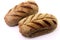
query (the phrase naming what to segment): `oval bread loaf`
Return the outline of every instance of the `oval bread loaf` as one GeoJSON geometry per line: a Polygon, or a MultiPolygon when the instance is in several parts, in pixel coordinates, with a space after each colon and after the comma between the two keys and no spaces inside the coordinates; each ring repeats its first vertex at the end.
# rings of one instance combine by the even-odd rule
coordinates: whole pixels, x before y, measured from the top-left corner
{"type": "Polygon", "coordinates": [[[23,18],[32,14],[34,14],[38,12],[38,6],[35,2],[31,2],[30,1],[26,2],[22,2],[21,4],[17,5],[13,8],[9,10],[9,11],[4,18],[7,25],[8,24],[10,26],[14,26],[18,24],[19,20],[21,20],[23,18]]]}
{"type": "Polygon", "coordinates": [[[36,14],[34,15],[30,15],[30,16],[25,18],[20,21],[19,22],[19,30],[22,34],[23,35],[27,37],[34,37],[45,34],[52,32],[57,26],[57,19],[55,18],[56,17],[50,14],[36,14]]]}

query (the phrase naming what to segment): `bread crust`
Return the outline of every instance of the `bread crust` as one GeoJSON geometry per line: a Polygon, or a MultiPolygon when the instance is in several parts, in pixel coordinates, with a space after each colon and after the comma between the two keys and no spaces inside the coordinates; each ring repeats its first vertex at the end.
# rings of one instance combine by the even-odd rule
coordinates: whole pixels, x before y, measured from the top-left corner
{"type": "Polygon", "coordinates": [[[38,11],[38,6],[35,2],[31,2],[27,1],[29,2],[23,2],[17,5],[13,8],[9,10],[9,11],[4,18],[7,25],[8,24],[10,26],[14,26],[18,24],[19,20],[23,19],[23,18],[33,14],[36,14],[38,11]]]}
{"type": "Polygon", "coordinates": [[[55,28],[56,30],[57,25],[57,21],[56,17],[50,14],[37,14],[33,15],[29,15],[31,16],[25,18],[20,21],[19,22],[19,29],[20,33],[23,33],[21,34],[27,37],[36,37],[37,36],[46,34],[52,32],[55,28]]]}

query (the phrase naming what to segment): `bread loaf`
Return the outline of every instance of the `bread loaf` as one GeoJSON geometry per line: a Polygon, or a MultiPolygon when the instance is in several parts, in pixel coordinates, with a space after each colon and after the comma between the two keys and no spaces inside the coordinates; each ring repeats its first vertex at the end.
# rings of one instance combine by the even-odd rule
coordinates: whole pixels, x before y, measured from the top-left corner
{"type": "Polygon", "coordinates": [[[26,36],[27,37],[34,37],[45,34],[52,32],[55,28],[56,30],[57,25],[57,21],[56,17],[50,14],[45,13],[47,14],[40,14],[42,13],[38,14],[30,15],[30,16],[25,18],[20,21],[19,22],[19,32],[23,34],[22,35],[26,36]]]}
{"type": "Polygon", "coordinates": [[[18,24],[19,20],[21,20],[23,18],[28,16],[32,14],[36,14],[38,11],[38,6],[35,2],[31,2],[29,1],[27,2],[23,2],[18,5],[17,5],[13,8],[9,10],[9,11],[4,18],[7,25],[8,24],[10,26],[14,26],[18,24]]]}

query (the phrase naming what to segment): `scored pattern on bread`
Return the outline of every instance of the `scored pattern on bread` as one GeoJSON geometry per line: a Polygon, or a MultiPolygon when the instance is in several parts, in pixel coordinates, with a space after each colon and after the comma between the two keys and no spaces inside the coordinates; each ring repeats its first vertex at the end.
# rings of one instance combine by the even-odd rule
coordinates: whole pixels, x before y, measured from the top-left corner
{"type": "MultiPolygon", "coordinates": [[[[37,35],[41,35],[41,31],[45,33],[47,33],[54,30],[56,28],[57,24],[57,19],[55,18],[56,17],[50,14],[35,14],[33,15],[28,16],[30,17],[25,18],[20,21],[19,22],[19,31],[24,35],[28,37],[34,37],[36,34],[37,37],[37,35]],[[29,29],[26,29],[27,28],[29,29]],[[29,31],[26,31],[27,30],[29,31]],[[45,31],[47,32],[44,32],[45,31]],[[34,35],[34,34],[35,34],[35,35],[34,35]]],[[[42,32],[42,34],[43,34],[43,33],[42,32]]]]}
{"type": "Polygon", "coordinates": [[[17,5],[13,8],[9,10],[9,11],[4,18],[6,23],[10,26],[14,26],[18,24],[19,20],[21,20],[21,19],[30,15],[35,14],[38,12],[38,6],[35,2],[31,2],[29,1],[27,2],[22,2],[21,4],[17,5]]]}

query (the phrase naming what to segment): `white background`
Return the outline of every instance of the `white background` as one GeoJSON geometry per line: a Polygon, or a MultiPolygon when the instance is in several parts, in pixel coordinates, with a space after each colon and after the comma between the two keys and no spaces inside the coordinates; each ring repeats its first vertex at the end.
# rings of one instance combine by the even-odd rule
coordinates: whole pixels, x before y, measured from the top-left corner
{"type": "Polygon", "coordinates": [[[55,31],[49,34],[41,36],[34,38],[28,38],[21,35],[21,33],[19,33],[19,31],[18,26],[13,27],[9,27],[8,24],[7,26],[4,20],[4,17],[8,11],[8,10],[12,8],[17,4],[21,3],[22,1],[26,1],[24,0],[0,0],[0,40],[60,40],[60,0],[36,0],[34,1],[38,4],[39,8],[39,13],[48,13],[52,14],[56,16],[58,20],[58,25],[55,31]]]}

